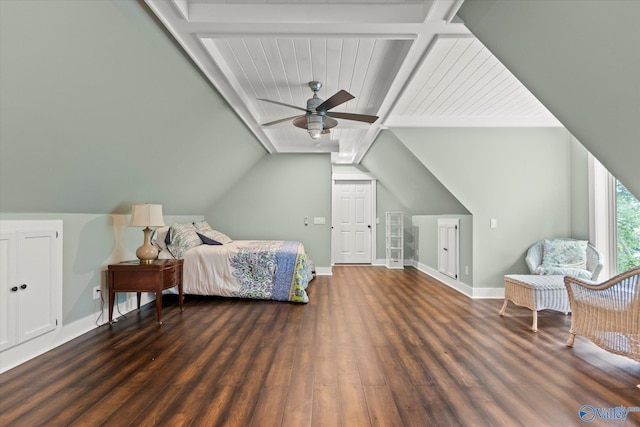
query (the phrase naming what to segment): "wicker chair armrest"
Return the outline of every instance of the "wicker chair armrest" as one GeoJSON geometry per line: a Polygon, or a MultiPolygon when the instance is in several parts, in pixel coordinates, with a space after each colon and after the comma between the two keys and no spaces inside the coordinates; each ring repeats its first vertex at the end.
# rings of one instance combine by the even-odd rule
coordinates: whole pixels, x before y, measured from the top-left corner
{"type": "Polygon", "coordinates": [[[600,283],[595,283],[565,276],[564,281],[569,297],[572,313],[570,336],[566,346],[573,347],[575,335],[582,335],[605,350],[640,361],[640,266],[600,283]]]}
{"type": "Polygon", "coordinates": [[[538,266],[542,265],[543,255],[543,240],[533,245],[527,252],[525,259],[526,264],[529,269],[531,274],[540,274],[536,272],[538,266]]]}
{"type": "Polygon", "coordinates": [[[565,276],[564,280],[566,288],[569,288],[571,284],[574,284],[587,289],[595,291],[608,289],[620,283],[625,280],[633,277],[634,276],[640,276],[640,267],[637,267],[617,275],[606,281],[600,283],[588,280],[575,278],[569,276],[565,276]]]}
{"type": "Polygon", "coordinates": [[[603,267],[603,261],[602,256],[596,248],[593,245],[589,244],[588,245],[586,253],[587,257],[586,264],[587,270],[592,271],[592,280],[597,281],[600,273],[603,267]]]}

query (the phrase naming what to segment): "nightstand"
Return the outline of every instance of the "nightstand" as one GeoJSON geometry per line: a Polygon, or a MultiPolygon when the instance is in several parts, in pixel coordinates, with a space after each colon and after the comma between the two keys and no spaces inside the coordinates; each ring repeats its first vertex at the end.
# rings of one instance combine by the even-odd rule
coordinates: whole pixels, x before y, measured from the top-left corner
{"type": "Polygon", "coordinates": [[[156,292],[156,307],[158,323],[161,324],[162,298],[162,291],[177,286],[179,294],[179,307],[183,312],[183,259],[171,260],[155,260],[149,264],[140,263],[139,260],[122,262],[108,266],[109,315],[109,323],[112,322],[113,309],[116,292],[137,292],[137,308],[140,309],[141,292],[156,292]]]}

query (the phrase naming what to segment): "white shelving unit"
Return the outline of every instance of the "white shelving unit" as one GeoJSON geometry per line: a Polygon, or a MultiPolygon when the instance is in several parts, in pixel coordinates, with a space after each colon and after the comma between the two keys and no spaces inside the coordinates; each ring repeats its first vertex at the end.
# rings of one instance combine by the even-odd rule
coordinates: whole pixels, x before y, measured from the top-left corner
{"type": "Polygon", "coordinates": [[[404,217],[404,212],[386,212],[386,267],[392,269],[400,269],[404,268],[404,227],[403,223],[404,217]]]}

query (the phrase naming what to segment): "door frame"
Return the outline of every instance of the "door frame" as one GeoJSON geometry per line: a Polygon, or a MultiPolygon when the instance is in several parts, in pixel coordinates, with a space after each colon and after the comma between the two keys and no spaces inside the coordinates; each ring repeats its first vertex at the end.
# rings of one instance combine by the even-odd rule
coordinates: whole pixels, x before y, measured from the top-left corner
{"type": "MultiPolygon", "coordinates": [[[[459,240],[460,242],[459,232],[460,228],[459,223],[460,222],[459,218],[438,218],[437,223],[438,230],[437,234],[438,262],[437,270],[444,275],[456,280],[460,280],[460,249],[459,240]],[[443,249],[444,243],[441,239],[441,234],[440,230],[444,226],[447,230],[452,227],[455,228],[455,252],[452,254],[455,259],[455,271],[451,272],[450,270],[449,261],[452,255],[446,247],[448,256],[447,263],[447,271],[443,271],[441,264],[441,252],[443,249]]],[[[450,243],[448,237],[448,232],[447,235],[447,243],[450,243]]]]}
{"type": "Polygon", "coordinates": [[[371,265],[377,264],[377,247],[376,243],[377,239],[377,224],[379,219],[377,216],[377,200],[376,196],[377,192],[377,179],[372,175],[366,172],[360,172],[358,173],[332,173],[332,180],[331,205],[331,265],[335,265],[335,259],[334,255],[336,248],[336,242],[334,220],[336,216],[334,198],[336,194],[336,185],[341,181],[369,181],[371,186],[370,197],[371,195],[371,249],[371,265]]]}

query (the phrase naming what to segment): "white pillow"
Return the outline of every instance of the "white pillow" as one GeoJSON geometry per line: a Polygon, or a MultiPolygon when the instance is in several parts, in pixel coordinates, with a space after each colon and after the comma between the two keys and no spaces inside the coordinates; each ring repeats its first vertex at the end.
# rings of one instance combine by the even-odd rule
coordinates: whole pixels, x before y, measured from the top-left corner
{"type": "Polygon", "coordinates": [[[164,227],[160,227],[155,230],[151,239],[151,243],[155,246],[161,251],[167,249],[166,240],[165,242],[166,237],[170,230],[170,226],[166,226],[164,227]]]}
{"type": "Polygon", "coordinates": [[[198,246],[202,244],[200,237],[199,237],[193,224],[185,224],[175,223],[171,228],[170,234],[171,240],[167,246],[172,255],[176,258],[182,258],[184,253],[190,249],[198,246]]]}
{"type": "Polygon", "coordinates": [[[231,243],[233,240],[223,233],[213,229],[211,227],[206,221],[201,221],[199,222],[195,222],[194,225],[198,233],[202,234],[211,239],[223,244],[231,243]]]}

